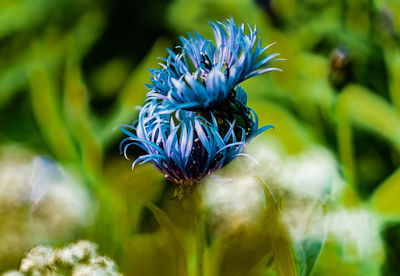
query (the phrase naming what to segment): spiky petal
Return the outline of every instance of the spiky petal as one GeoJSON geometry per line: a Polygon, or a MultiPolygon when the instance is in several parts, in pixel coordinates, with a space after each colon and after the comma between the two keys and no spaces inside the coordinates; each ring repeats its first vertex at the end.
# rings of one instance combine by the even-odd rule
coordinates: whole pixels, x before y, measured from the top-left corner
{"type": "Polygon", "coordinates": [[[261,41],[257,36],[257,28],[248,26],[249,34],[245,34],[245,28],[244,24],[236,26],[233,19],[228,19],[227,22],[209,23],[213,29],[215,38],[215,44],[195,32],[195,36],[189,33],[187,38],[181,37],[181,54],[177,54],[168,49],[169,56],[164,60],[165,64],[161,64],[162,68],[149,71],[152,73],[151,84],[146,85],[150,88],[148,98],[159,100],[167,100],[175,108],[193,110],[212,108],[221,103],[236,86],[251,77],[271,71],[279,71],[281,69],[269,66],[271,61],[279,60],[277,53],[265,55],[267,50],[273,43],[265,47],[261,47],[261,41]],[[196,69],[192,72],[190,68],[191,64],[196,69]]]}

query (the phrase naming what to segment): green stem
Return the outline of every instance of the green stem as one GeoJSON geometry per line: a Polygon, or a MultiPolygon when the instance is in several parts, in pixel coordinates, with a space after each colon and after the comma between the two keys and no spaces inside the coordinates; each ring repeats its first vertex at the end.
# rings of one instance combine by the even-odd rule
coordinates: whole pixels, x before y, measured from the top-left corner
{"type": "Polygon", "coordinates": [[[199,215],[197,219],[198,219],[198,221],[196,227],[196,236],[197,244],[196,265],[196,276],[202,276],[203,274],[203,262],[205,246],[204,245],[205,236],[204,229],[204,220],[202,215],[199,215]]]}
{"type": "Polygon", "coordinates": [[[204,272],[203,273],[204,261],[205,241],[206,237],[205,228],[205,216],[204,211],[202,205],[201,196],[199,192],[197,188],[193,193],[194,213],[194,217],[195,219],[194,224],[196,243],[196,263],[195,276],[203,276],[204,272]]]}

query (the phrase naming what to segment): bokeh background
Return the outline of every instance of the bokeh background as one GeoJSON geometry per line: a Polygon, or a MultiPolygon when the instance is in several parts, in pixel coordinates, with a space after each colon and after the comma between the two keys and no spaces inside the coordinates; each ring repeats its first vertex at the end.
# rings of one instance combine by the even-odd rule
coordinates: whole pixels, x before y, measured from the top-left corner
{"type": "Polygon", "coordinates": [[[251,169],[269,185],[281,209],[283,223],[278,225],[274,219],[261,225],[256,223],[259,210],[251,204],[265,199],[263,190],[247,180],[227,186],[204,182],[204,195],[210,219],[207,223],[207,247],[209,275],[274,275],[273,260],[265,251],[266,235],[273,235],[270,229],[287,229],[294,262],[299,275],[368,275],[400,275],[400,2],[396,0],[158,0],[145,1],[102,0],[0,0],[0,272],[17,268],[20,260],[29,249],[38,244],[61,246],[83,238],[97,243],[101,252],[111,257],[125,275],[182,275],[183,257],[190,270],[194,265],[194,240],[190,233],[193,215],[185,205],[172,200],[173,188],[151,165],[138,166],[132,172],[131,164],[120,155],[118,144],[123,136],[117,127],[134,121],[145,98],[150,77],[147,68],[156,68],[167,47],[172,49],[179,44],[179,36],[195,30],[211,40],[213,36],[208,21],[223,20],[232,16],[237,23],[256,24],[264,45],[277,42],[271,49],[287,60],[274,64],[284,70],[253,78],[244,83],[250,106],[256,110],[262,124],[273,124],[277,130],[262,134],[249,149],[260,163],[256,170],[248,167],[247,161],[234,162],[233,167],[251,169]],[[158,213],[148,202],[152,202],[162,210],[158,213]],[[179,234],[170,236],[171,224],[179,234]],[[222,240],[226,247],[217,249],[222,240]]]}

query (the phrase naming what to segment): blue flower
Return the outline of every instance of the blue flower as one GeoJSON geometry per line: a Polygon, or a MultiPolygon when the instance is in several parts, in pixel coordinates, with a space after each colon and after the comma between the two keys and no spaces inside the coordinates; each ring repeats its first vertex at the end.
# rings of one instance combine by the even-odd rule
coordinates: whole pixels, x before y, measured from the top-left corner
{"type": "Polygon", "coordinates": [[[181,37],[181,53],[177,54],[168,48],[168,57],[162,60],[166,63],[161,64],[162,68],[151,70],[151,84],[146,85],[151,89],[147,97],[157,100],[167,100],[175,109],[182,109],[195,110],[212,108],[222,103],[237,86],[237,85],[251,77],[271,71],[281,71],[281,69],[268,66],[271,61],[277,60],[277,53],[261,57],[273,43],[263,48],[260,40],[257,36],[257,28],[248,26],[250,33],[246,35],[244,24],[236,26],[233,19],[228,19],[227,22],[209,23],[213,28],[216,44],[206,39],[196,32],[194,36],[189,33],[187,38],[181,37]]]}
{"type": "Polygon", "coordinates": [[[181,53],[177,54],[167,48],[168,57],[163,59],[165,64],[161,64],[162,68],[151,70],[151,84],[146,85],[151,89],[147,95],[147,100],[140,112],[138,119],[134,124],[121,126],[121,130],[128,136],[120,143],[120,151],[128,158],[127,151],[132,146],[141,149],[141,155],[132,163],[132,168],[137,164],[151,163],[179,188],[191,186],[214,171],[220,169],[239,156],[248,156],[242,152],[249,141],[262,132],[274,126],[270,125],[259,128],[257,114],[247,106],[247,94],[239,84],[249,78],[266,72],[280,69],[268,65],[278,54],[261,57],[270,45],[261,49],[261,43],[257,36],[257,30],[249,27],[250,33],[245,36],[244,25],[236,26],[232,18],[226,22],[210,23],[215,33],[216,46],[197,33],[186,38],[181,37],[181,53]]]}
{"type": "Polygon", "coordinates": [[[174,112],[166,111],[162,104],[150,100],[140,111],[139,118],[134,125],[121,126],[121,130],[128,136],[121,142],[120,149],[128,160],[127,151],[130,146],[137,146],[145,152],[132,163],[132,169],[137,163],[142,164],[150,162],[170,180],[180,187],[193,185],[205,176],[223,167],[238,156],[247,155],[241,152],[249,140],[267,129],[272,128],[271,124],[258,130],[258,119],[254,111],[253,127],[250,134],[246,136],[245,129],[236,126],[235,121],[231,123],[227,121],[229,128],[225,133],[221,133],[215,116],[211,113],[211,122],[193,112],[182,110],[174,112]],[[235,133],[236,128],[240,129],[240,135],[235,133]]]}

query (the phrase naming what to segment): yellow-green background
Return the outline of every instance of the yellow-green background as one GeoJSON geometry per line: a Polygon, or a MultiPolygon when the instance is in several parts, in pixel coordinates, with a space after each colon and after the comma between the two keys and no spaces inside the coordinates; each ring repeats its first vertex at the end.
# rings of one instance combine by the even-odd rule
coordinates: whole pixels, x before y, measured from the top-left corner
{"type": "MultiPolygon", "coordinates": [[[[126,275],[145,275],[151,272],[157,275],[177,275],[168,258],[169,249],[157,231],[158,225],[143,203],[151,201],[167,209],[172,188],[152,166],[139,166],[132,172],[128,161],[119,155],[118,144],[123,135],[115,126],[133,122],[148,90],[143,84],[150,81],[149,68],[156,68],[160,57],[166,56],[165,48],[177,45],[179,36],[195,30],[211,39],[213,34],[207,20],[223,20],[231,16],[238,22],[256,24],[264,45],[277,41],[271,50],[287,60],[276,64],[283,72],[263,75],[247,81],[244,86],[248,94],[249,104],[257,111],[261,124],[274,124],[277,130],[270,134],[279,139],[290,154],[296,154],[311,144],[318,144],[332,151],[340,164],[340,171],[345,183],[345,190],[339,204],[346,208],[362,205],[382,219],[380,234],[384,244],[385,256],[378,264],[380,275],[400,275],[400,269],[400,134],[400,2],[396,0],[201,0],[102,1],[88,0],[0,0],[0,146],[13,144],[38,154],[47,155],[74,172],[93,196],[94,222],[67,239],[58,241],[59,245],[82,237],[97,242],[102,252],[112,257],[126,275]],[[351,68],[346,72],[332,71],[334,51],[343,48],[351,68]],[[333,83],[334,74],[345,74],[346,81],[338,86],[333,83]]],[[[323,248],[321,257],[316,265],[315,275],[370,275],[360,263],[347,261],[343,253],[331,242],[323,248]]],[[[0,271],[16,267],[21,256],[15,256],[15,261],[0,267],[0,271]]]]}

